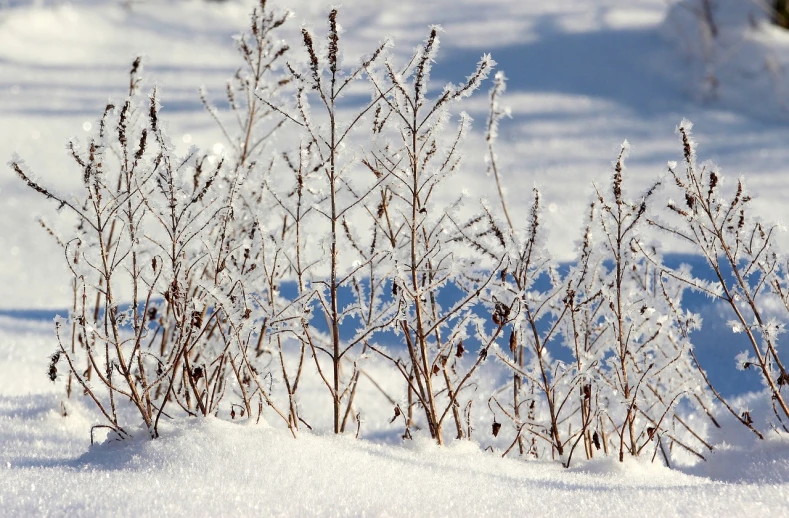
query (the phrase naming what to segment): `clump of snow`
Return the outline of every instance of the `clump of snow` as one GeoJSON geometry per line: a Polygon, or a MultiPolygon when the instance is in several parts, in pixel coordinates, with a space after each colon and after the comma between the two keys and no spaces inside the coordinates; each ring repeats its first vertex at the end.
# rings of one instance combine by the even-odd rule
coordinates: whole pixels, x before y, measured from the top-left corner
{"type": "Polygon", "coordinates": [[[582,473],[597,476],[603,480],[607,480],[615,483],[627,485],[662,484],[666,486],[681,486],[697,484],[703,484],[704,480],[700,478],[682,474],[665,466],[659,453],[653,462],[650,452],[642,457],[636,458],[626,456],[624,462],[620,462],[617,454],[580,463],[576,467],[571,467],[568,471],[575,473],[582,473]]]}
{"type": "Polygon", "coordinates": [[[747,446],[739,445],[722,444],[718,445],[715,451],[708,455],[707,461],[685,470],[689,473],[717,481],[732,483],[747,483],[764,485],[789,484],[789,439],[785,437],[768,436],[764,441],[758,441],[747,446]]]}

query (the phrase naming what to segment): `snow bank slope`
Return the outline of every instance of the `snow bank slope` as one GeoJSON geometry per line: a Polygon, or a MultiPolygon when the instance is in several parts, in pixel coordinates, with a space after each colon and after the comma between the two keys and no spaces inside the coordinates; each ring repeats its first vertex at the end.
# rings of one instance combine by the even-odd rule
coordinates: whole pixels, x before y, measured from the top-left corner
{"type": "Polygon", "coordinates": [[[617,463],[604,461],[590,468],[566,472],[558,464],[502,460],[463,443],[441,450],[417,440],[410,448],[376,445],[351,439],[302,435],[297,441],[281,431],[259,426],[242,426],[210,419],[190,421],[166,431],[162,440],[100,445],[76,460],[10,462],[0,469],[0,503],[6,516],[42,514],[78,516],[123,515],[201,516],[237,514],[282,515],[471,516],[533,515],[646,516],[779,515],[789,510],[789,485],[720,484],[673,472],[656,465],[634,463],[620,467],[617,463]]]}

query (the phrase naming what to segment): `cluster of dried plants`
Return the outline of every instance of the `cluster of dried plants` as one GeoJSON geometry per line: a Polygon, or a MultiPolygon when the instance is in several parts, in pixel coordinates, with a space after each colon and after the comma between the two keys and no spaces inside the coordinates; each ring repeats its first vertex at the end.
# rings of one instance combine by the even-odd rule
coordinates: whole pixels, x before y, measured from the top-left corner
{"type": "Polygon", "coordinates": [[[767,299],[789,311],[788,263],[772,244],[775,227],[753,218],[742,182],[728,195],[716,169],[698,165],[688,123],[680,125],[685,166],[670,165],[670,176],[636,197],[627,192],[624,145],[606,188],[595,186],[576,261],[561,264],[549,254],[539,190],[535,189],[528,219],[522,223],[510,217],[495,150],[506,78],[499,71],[492,84],[486,132],[488,172],[494,177],[500,204],[494,207],[463,194],[443,205],[438,194],[462,165],[462,149],[470,134],[470,117],[457,108],[484,83],[496,63],[486,54],[463,83],[434,90],[430,87],[431,66],[437,58],[440,30],[435,27],[408,60],[398,64],[385,41],[354,65],[342,59],[338,10],[330,12],[325,40],[302,28],[302,50],[292,50],[276,36],[290,15],[273,13],[263,0],[251,16],[250,30],[236,40],[242,65],[226,87],[227,110],[218,110],[203,92],[203,102],[225,136],[229,150],[223,158],[193,150],[179,157],[162,128],[157,91],[141,96],[140,61],[133,63],[127,100],[107,106],[94,135],[82,147],[74,140],[68,150],[84,181],[81,194],[59,194],[41,184],[20,159],[11,163],[21,180],[76,218],[75,231],[59,242],[72,275],[73,303],[69,317],[56,322],[58,346],[48,369],[53,382],[65,368],[67,397],[79,388],[103,415],[102,426],[122,437],[131,435],[130,423],[140,420],[151,437],[158,437],[160,420],[195,415],[251,419],[272,416],[295,434],[310,423],[299,389],[313,372],[326,390],[325,406],[336,434],[362,426],[357,390],[370,358],[380,358],[402,377],[402,393],[388,397],[405,439],[419,428],[444,445],[449,427],[454,438],[471,440],[475,421],[492,421],[491,436],[476,434],[478,442],[495,444],[503,455],[559,459],[568,467],[574,455],[660,456],[667,464],[675,448],[704,459],[709,426],[718,427],[713,396],[761,438],[751,414],[738,411],[715,390],[695,356],[690,340],[701,319],[682,307],[683,294],[690,289],[726,302],[735,317],[731,327],[746,334],[751,349],[737,360],[761,374],[774,410],[773,430],[786,433],[789,411],[783,391],[789,380],[776,340],[784,325],[764,304],[767,299]],[[718,282],[701,282],[687,270],[666,267],[654,242],[662,232],[693,244],[714,272],[718,282]],[[372,94],[365,103],[343,95],[366,84],[372,94]],[[671,190],[684,204],[656,201],[671,190]],[[490,361],[500,366],[498,377],[483,367],[490,361]],[[466,220],[462,207],[478,213],[466,220]]]}

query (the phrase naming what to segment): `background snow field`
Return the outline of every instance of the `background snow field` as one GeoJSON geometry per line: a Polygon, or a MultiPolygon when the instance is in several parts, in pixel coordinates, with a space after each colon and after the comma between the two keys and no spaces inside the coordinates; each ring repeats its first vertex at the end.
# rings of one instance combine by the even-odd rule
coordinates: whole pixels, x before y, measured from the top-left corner
{"type": "MultiPolygon", "coordinates": [[[[759,441],[718,407],[715,411],[723,429],[704,429],[715,448],[702,462],[676,452],[671,470],[650,452],[620,464],[614,456],[586,462],[578,451],[570,470],[551,460],[500,459],[514,436],[493,437],[487,397],[474,403],[472,440],[436,447],[424,430],[403,441],[402,419],[392,419],[392,396],[399,401],[404,390],[401,374],[380,358],[370,359],[359,385],[360,435],[334,436],[326,391],[312,362],[307,368],[299,402],[314,428],[295,439],[273,419],[238,423],[215,418],[175,420],[162,424],[160,440],[144,440],[144,430],[134,430],[133,439],[118,442],[104,429],[89,430],[102,419],[86,398],[64,398],[64,375],[52,384],[45,374],[55,348],[53,316],[67,316],[73,297],[62,251],[37,223],[39,216],[57,231],[70,232],[75,220],[21,182],[9,166],[0,168],[0,516],[308,516],[782,516],[789,513],[789,443],[786,436],[759,441]]],[[[426,38],[432,24],[442,25],[441,49],[432,73],[433,86],[461,82],[487,52],[508,77],[505,103],[512,115],[501,122],[496,153],[514,221],[528,221],[533,186],[541,189],[551,252],[564,262],[575,258],[594,184],[607,187],[623,140],[631,142],[626,183],[634,195],[665,174],[667,161],[682,161],[682,149],[676,129],[683,117],[692,120],[700,158],[716,162],[731,182],[742,174],[755,198],[754,209],[766,219],[782,222],[789,220],[789,32],[765,25],[758,0],[718,0],[720,45],[710,50],[686,1],[670,0],[344,0],[339,10],[345,58],[353,61],[391,36],[394,55],[403,60],[426,38]]],[[[227,152],[223,136],[201,103],[198,91],[203,86],[211,103],[223,104],[225,84],[240,66],[232,37],[247,28],[252,2],[183,0],[0,0],[0,155],[4,163],[19,155],[42,182],[61,192],[76,192],[83,184],[65,149],[70,137],[86,138],[109,101],[122,101],[128,91],[129,67],[135,56],[144,56],[144,92],[159,86],[162,118],[179,153],[195,145],[218,156],[227,152]]],[[[736,373],[734,355],[744,348],[742,335],[732,335],[725,306],[691,294],[686,307],[702,315],[704,330],[691,338],[717,389],[757,416],[770,414],[758,375],[736,373]]],[[[474,120],[463,167],[438,196],[443,203],[466,191],[497,205],[496,183],[486,173],[484,128],[489,106],[489,82],[464,106],[474,120]]],[[[324,34],[330,1],[280,0],[272,6],[295,13],[282,34],[299,53],[301,23],[324,34]]],[[[665,240],[666,263],[702,265],[686,245],[665,240]]],[[[483,367],[484,379],[497,385],[511,373],[490,359],[483,367]]],[[[368,102],[368,90],[350,91],[351,101],[368,102]]],[[[776,238],[789,251],[789,233],[776,238]]],[[[296,138],[283,133],[281,143],[296,138]]]]}

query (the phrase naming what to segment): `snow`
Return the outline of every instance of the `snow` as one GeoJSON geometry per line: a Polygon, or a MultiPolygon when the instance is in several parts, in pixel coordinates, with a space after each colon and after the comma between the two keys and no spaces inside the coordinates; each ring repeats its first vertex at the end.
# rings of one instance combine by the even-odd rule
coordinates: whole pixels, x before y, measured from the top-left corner
{"type": "Polygon", "coordinates": [[[132,516],[154,512],[164,516],[198,516],[236,514],[350,516],[478,516],[527,514],[537,516],[568,514],[635,516],[777,515],[789,509],[789,482],[785,457],[776,476],[761,480],[762,468],[733,479],[730,461],[748,461],[730,454],[705,471],[705,477],[679,473],[645,460],[622,463],[606,458],[568,470],[551,461],[527,462],[498,458],[465,441],[440,448],[424,437],[395,447],[341,437],[305,434],[294,440],[285,432],[258,425],[240,425],[211,418],[184,422],[167,427],[161,439],[105,443],[91,447],[81,456],[62,446],[77,443],[73,424],[63,426],[66,419],[41,409],[43,402],[15,413],[3,404],[1,425],[4,436],[12,435],[21,421],[32,428],[48,430],[28,439],[30,445],[18,454],[12,437],[0,471],[0,502],[4,515],[132,516]]]}
{"type": "MultiPolygon", "coordinates": [[[[22,184],[8,167],[0,172],[0,449],[0,516],[264,515],[474,516],[478,515],[775,516],[789,511],[789,444],[771,434],[762,442],[729,418],[709,439],[716,446],[705,461],[666,469],[659,454],[621,463],[614,457],[574,463],[568,471],[558,462],[499,458],[513,436],[489,437],[491,417],[480,400],[474,442],[454,442],[442,449],[418,433],[413,441],[401,441],[402,421],[391,423],[392,407],[370,383],[360,383],[361,438],[330,436],[324,388],[314,372],[306,379],[299,404],[313,417],[314,432],[302,430],[296,440],[276,423],[231,422],[214,418],[166,422],[160,440],[148,441],[139,429],[129,441],[105,440],[106,430],[96,429],[96,444],[90,445],[90,427],[101,421],[85,400],[75,397],[64,403],[64,380],[51,384],[45,372],[55,345],[50,312],[71,306],[71,294],[59,249],[35,222],[39,215],[57,229],[67,228],[70,220],[22,184]]],[[[496,154],[514,220],[527,221],[532,186],[541,187],[552,253],[569,259],[577,245],[593,181],[605,186],[622,140],[631,143],[628,164],[631,192],[638,192],[666,171],[666,162],[682,158],[675,128],[686,117],[693,121],[701,159],[713,159],[730,179],[745,173],[757,210],[770,219],[789,221],[785,167],[789,160],[788,34],[766,24],[756,2],[727,0],[716,2],[723,42],[715,54],[700,54],[706,43],[687,1],[641,0],[484,0],[398,1],[396,7],[345,0],[340,16],[346,60],[354,60],[391,34],[396,55],[403,58],[426,37],[431,24],[442,25],[442,44],[431,74],[439,84],[461,81],[488,52],[509,78],[504,103],[513,115],[499,123],[496,154]],[[714,70],[715,89],[705,81],[714,70]]],[[[81,179],[68,164],[65,146],[71,136],[85,139],[109,99],[122,99],[128,88],[128,67],[136,55],[143,55],[147,88],[157,83],[169,134],[181,152],[193,144],[221,155],[224,140],[199,100],[198,89],[204,86],[212,103],[222,101],[224,82],[238,66],[231,38],[247,24],[250,2],[59,0],[14,0],[0,4],[0,163],[17,153],[40,178],[59,192],[77,190],[81,179]]],[[[477,124],[465,150],[469,162],[444,199],[454,198],[461,189],[475,198],[496,199],[495,186],[485,172],[484,122],[488,111],[486,95],[477,95],[465,106],[477,124]]],[[[286,40],[298,43],[301,22],[323,31],[330,2],[292,0],[276,4],[295,12],[286,40]]],[[[715,356],[733,372],[751,355],[733,356],[743,348],[726,334],[725,352],[696,345],[699,356],[715,356]]],[[[719,323],[708,343],[721,342],[728,316],[711,302],[701,312],[706,323],[719,323]]],[[[397,394],[402,381],[379,361],[368,366],[386,391],[397,394]]],[[[744,394],[733,403],[738,410],[768,415],[763,396],[744,394]]],[[[747,390],[720,374],[727,394],[747,390]]],[[[687,251],[670,242],[668,252],[687,251]]]]}

